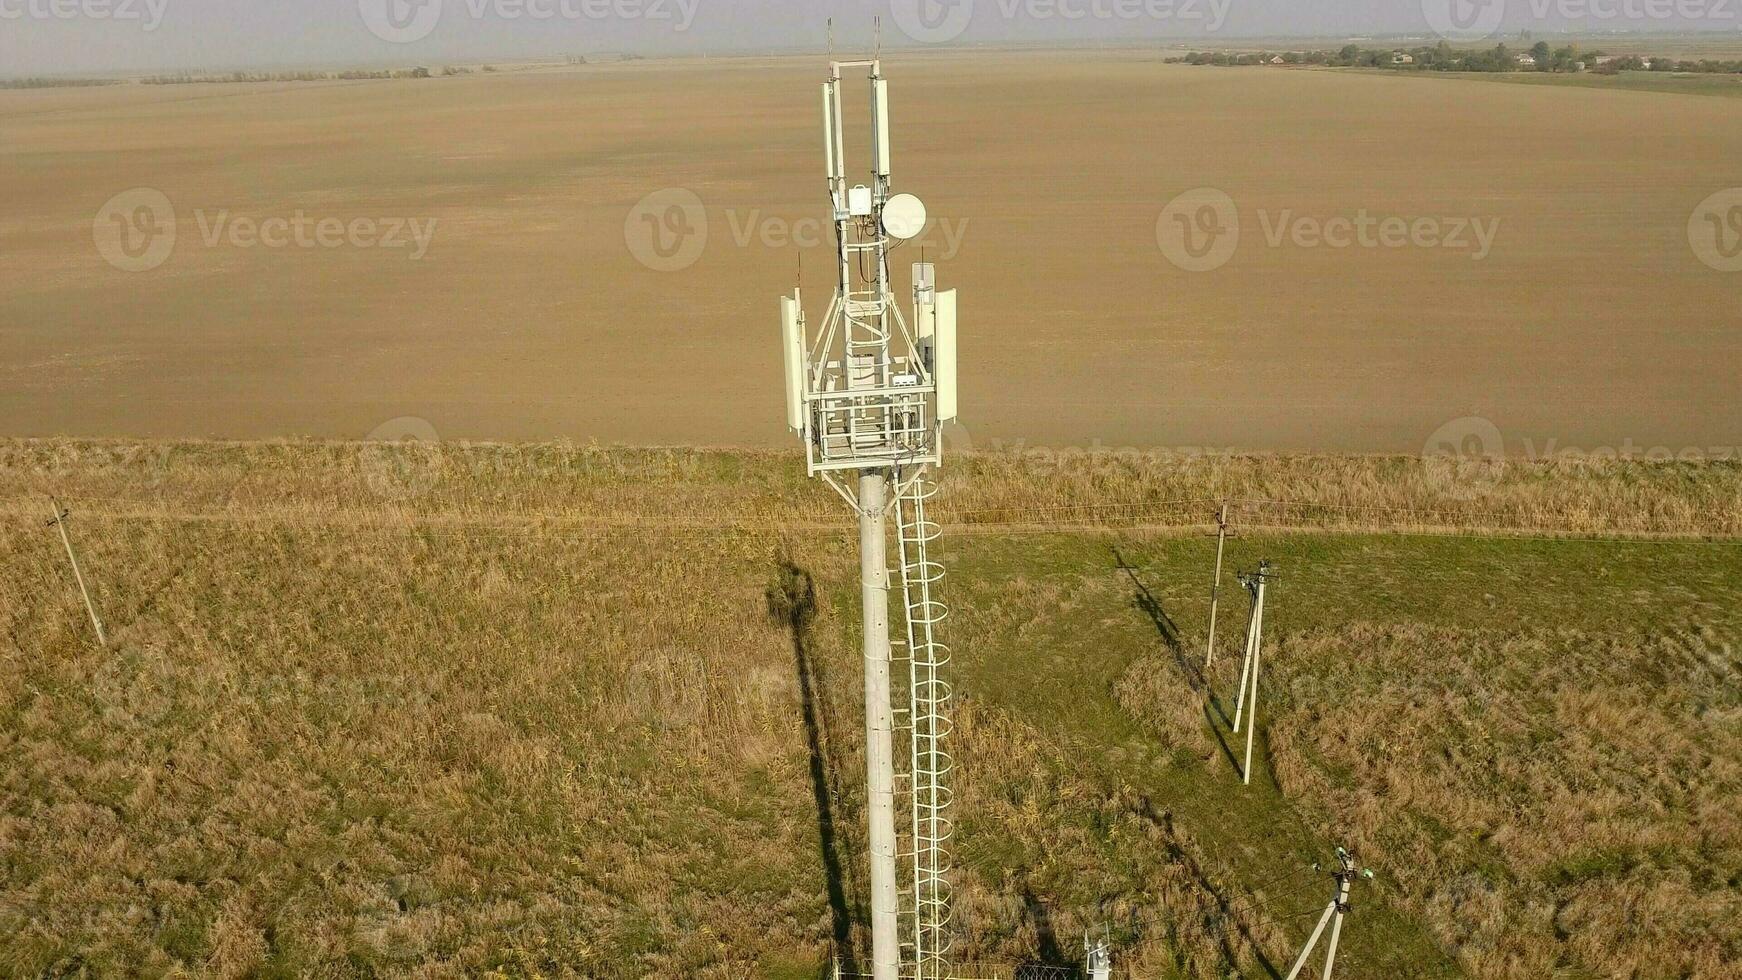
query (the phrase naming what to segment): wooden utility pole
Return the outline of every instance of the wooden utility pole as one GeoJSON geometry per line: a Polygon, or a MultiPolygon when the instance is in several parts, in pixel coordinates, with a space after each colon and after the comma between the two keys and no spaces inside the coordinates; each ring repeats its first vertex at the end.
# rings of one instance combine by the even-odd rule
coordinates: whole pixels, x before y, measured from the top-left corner
{"type": "Polygon", "coordinates": [[[49,527],[58,527],[68,558],[86,608],[101,646],[107,645],[105,632],[88,590],[73,547],[67,525],[71,512],[63,508],[57,499],[51,497],[52,517],[48,523],[49,527]]]}
{"type": "Polygon", "coordinates": [[[1206,670],[1213,666],[1219,599],[1219,589],[1223,567],[1224,550],[1228,527],[1228,506],[1225,501],[1219,509],[1217,515],[1218,533],[1217,550],[1211,596],[1212,601],[1209,620],[1209,631],[1206,654],[1206,670]]]}

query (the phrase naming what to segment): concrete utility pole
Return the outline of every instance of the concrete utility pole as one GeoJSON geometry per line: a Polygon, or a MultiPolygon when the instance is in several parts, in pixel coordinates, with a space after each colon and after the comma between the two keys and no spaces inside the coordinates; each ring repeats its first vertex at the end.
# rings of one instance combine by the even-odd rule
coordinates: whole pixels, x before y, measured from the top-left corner
{"type": "Polygon", "coordinates": [[[1219,598],[1219,589],[1223,567],[1224,550],[1228,527],[1228,506],[1224,501],[1219,510],[1217,516],[1217,549],[1211,597],[1212,601],[1209,622],[1209,631],[1206,654],[1206,670],[1213,667],[1219,598]]]}
{"type": "Polygon", "coordinates": [[[861,530],[863,651],[865,665],[867,793],[874,974],[877,978],[894,977],[900,962],[894,806],[893,729],[891,693],[891,648],[889,632],[889,586],[886,553],[886,472],[869,468],[861,472],[858,498],[861,530]]]}
{"type": "Polygon", "coordinates": [[[1329,923],[1331,929],[1321,980],[1331,980],[1343,922],[1351,907],[1348,901],[1352,882],[1358,878],[1370,880],[1375,876],[1370,869],[1356,870],[1355,857],[1342,847],[1337,847],[1337,855],[1340,867],[1331,874],[1336,886],[1332,898],[1307,942],[1287,975],[1286,980],[1296,980],[1329,923]]]}
{"type": "Polygon", "coordinates": [[[58,527],[76,581],[100,645],[106,647],[106,634],[88,590],[72,545],[67,525],[71,512],[63,508],[57,499],[51,497],[52,517],[48,523],[49,527],[58,527]]]}
{"type": "Polygon", "coordinates": [[[1245,717],[1246,731],[1245,754],[1242,775],[1244,785],[1249,785],[1252,771],[1252,758],[1257,717],[1257,705],[1267,582],[1274,569],[1268,561],[1263,561],[1254,575],[1239,577],[1252,595],[1252,614],[1249,627],[1233,731],[1239,733],[1243,717],[1250,711],[1250,717],[1245,717]]]}

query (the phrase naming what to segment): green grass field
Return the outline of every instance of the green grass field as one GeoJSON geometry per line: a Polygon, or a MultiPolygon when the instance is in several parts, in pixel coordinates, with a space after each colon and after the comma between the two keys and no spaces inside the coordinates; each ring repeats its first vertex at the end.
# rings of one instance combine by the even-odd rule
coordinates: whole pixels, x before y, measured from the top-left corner
{"type": "MultiPolygon", "coordinates": [[[[0,753],[0,974],[819,977],[832,947],[864,948],[857,561],[844,507],[787,455],[576,448],[0,442],[0,753]],[[112,644],[96,647],[41,493],[63,494],[112,644]]],[[[1270,977],[1282,972],[1330,893],[1309,865],[1347,843],[1378,876],[1357,889],[1337,976],[1726,977],[1742,966],[1742,698],[1739,694],[1742,468],[1732,464],[1508,464],[1474,474],[1381,457],[1175,458],[1129,455],[1055,461],[982,455],[952,462],[943,496],[958,704],[958,959],[990,977],[1022,963],[1075,964],[1084,928],[1110,928],[1122,977],[1270,977]],[[1254,784],[1241,788],[1224,720],[1244,599],[1226,582],[1218,667],[1201,675],[1212,550],[1202,499],[1252,498],[1230,549],[1230,569],[1276,561],[1254,784]]]]}

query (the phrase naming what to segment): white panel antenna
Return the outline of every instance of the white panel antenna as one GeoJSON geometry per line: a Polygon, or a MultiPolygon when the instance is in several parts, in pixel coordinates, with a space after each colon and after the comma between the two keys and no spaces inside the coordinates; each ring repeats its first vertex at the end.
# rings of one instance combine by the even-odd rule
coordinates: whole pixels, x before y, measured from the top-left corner
{"type": "Polygon", "coordinates": [[[937,391],[937,416],[939,423],[956,420],[958,413],[957,388],[957,297],[955,289],[936,294],[935,314],[936,346],[934,375],[937,391]]]}
{"type": "Polygon", "coordinates": [[[890,176],[892,151],[890,135],[890,125],[888,87],[887,81],[882,79],[874,79],[872,83],[873,95],[874,137],[875,141],[874,152],[876,160],[876,175],[885,179],[890,176]]]}
{"type": "Polygon", "coordinates": [[[920,355],[928,371],[935,373],[936,296],[934,267],[928,263],[917,263],[912,266],[916,329],[920,355]]]}
{"type": "Polygon", "coordinates": [[[788,428],[796,432],[803,432],[806,415],[803,395],[804,391],[806,362],[804,323],[799,296],[781,298],[781,306],[788,428]]]}
{"type": "Polygon", "coordinates": [[[836,121],[836,86],[832,83],[825,83],[822,87],[823,119],[825,130],[825,151],[827,171],[826,176],[831,182],[843,177],[842,163],[836,141],[837,128],[836,121]]]}
{"type": "Polygon", "coordinates": [[[936,269],[934,264],[927,262],[913,263],[912,270],[912,278],[917,302],[928,305],[935,299],[936,276],[936,269]]]}

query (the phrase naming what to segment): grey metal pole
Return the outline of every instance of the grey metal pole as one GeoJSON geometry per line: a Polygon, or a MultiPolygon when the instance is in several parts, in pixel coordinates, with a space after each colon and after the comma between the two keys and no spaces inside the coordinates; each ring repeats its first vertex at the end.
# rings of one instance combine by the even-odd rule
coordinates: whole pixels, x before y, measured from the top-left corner
{"type": "Polygon", "coordinates": [[[106,647],[106,634],[89,593],[73,548],[67,526],[67,519],[71,513],[64,510],[58,500],[51,497],[51,503],[53,518],[50,523],[58,526],[70,564],[100,645],[106,647]]]}
{"type": "Polygon", "coordinates": [[[872,962],[874,980],[897,980],[899,971],[898,892],[894,806],[893,719],[891,700],[891,650],[889,632],[889,588],[885,533],[886,470],[862,470],[859,488],[865,676],[868,828],[873,949],[872,962]]]}
{"type": "Polygon", "coordinates": [[[1206,654],[1206,668],[1213,667],[1219,598],[1219,589],[1223,567],[1224,552],[1227,529],[1227,504],[1223,503],[1218,513],[1218,541],[1214,576],[1211,595],[1212,601],[1209,622],[1209,631],[1206,654]]]}
{"type": "Polygon", "coordinates": [[[1243,770],[1243,785],[1249,785],[1252,769],[1252,756],[1258,713],[1257,705],[1260,676],[1262,642],[1265,607],[1266,578],[1262,570],[1259,577],[1256,622],[1252,647],[1252,670],[1249,707],[1250,713],[1246,720],[1247,727],[1246,734],[1245,759],[1243,770]]]}

